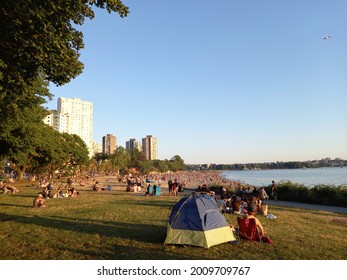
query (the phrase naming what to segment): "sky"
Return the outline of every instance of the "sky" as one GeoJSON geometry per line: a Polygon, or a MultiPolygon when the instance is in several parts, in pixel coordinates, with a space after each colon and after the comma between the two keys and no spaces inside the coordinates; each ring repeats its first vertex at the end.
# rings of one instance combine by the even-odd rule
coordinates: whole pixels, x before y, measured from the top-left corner
{"type": "Polygon", "coordinates": [[[219,0],[215,1],[189,0],[164,1],[160,0],[133,1],[123,0],[130,9],[130,15],[125,18],[97,9],[94,21],[87,20],[79,29],[83,32],[85,47],[81,52],[80,60],[85,64],[84,73],[62,87],[49,86],[54,98],[45,105],[50,109],[56,109],[58,97],[77,98],[93,102],[93,139],[100,144],[104,135],[111,134],[116,135],[118,145],[125,147],[125,142],[132,138],[140,140],[149,134],[158,139],[158,157],[162,160],[178,155],[188,164],[217,163],[245,163],[283,161],[302,161],[320,159],[328,157],[347,159],[347,0],[219,0]],[[322,39],[327,36],[332,36],[327,40],[322,39]]]}

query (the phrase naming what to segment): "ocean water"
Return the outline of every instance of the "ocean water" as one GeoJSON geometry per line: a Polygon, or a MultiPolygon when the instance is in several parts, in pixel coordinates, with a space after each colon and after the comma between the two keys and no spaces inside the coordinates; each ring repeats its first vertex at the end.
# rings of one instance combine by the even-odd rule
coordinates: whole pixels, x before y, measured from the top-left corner
{"type": "Polygon", "coordinates": [[[314,186],[319,184],[334,185],[336,186],[345,185],[347,186],[347,167],[330,167],[328,168],[322,168],[300,169],[285,169],[263,170],[252,170],[230,171],[225,171],[221,174],[227,179],[232,180],[239,181],[243,183],[261,187],[262,186],[266,186],[271,184],[272,180],[276,182],[284,181],[288,180],[294,183],[302,184],[308,186],[314,186]]]}

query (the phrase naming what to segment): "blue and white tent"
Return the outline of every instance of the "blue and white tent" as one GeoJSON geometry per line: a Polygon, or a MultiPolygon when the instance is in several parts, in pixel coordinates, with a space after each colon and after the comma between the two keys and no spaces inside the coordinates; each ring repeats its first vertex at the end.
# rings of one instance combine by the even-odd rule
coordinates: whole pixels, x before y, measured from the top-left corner
{"type": "Polygon", "coordinates": [[[192,193],[191,195],[183,197],[182,199],[173,206],[169,219],[166,238],[163,244],[181,244],[197,246],[208,248],[215,245],[236,240],[233,232],[213,197],[205,193],[192,193]]]}

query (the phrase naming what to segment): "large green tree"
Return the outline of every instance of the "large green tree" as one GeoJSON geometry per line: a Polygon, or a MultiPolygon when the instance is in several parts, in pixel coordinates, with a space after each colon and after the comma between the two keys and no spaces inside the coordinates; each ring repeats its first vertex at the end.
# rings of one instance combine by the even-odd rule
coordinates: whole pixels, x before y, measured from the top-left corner
{"type": "MultiPolygon", "coordinates": [[[[7,0],[0,2],[0,133],[0,158],[10,159],[14,166],[22,173],[26,169],[30,162],[40,152],[44,132],[42,119],[47,112],[42,108],[42,104],[46,103],[46,98],[51,98],[48,88],[49,82],[59,86],[67,83],[81,73],[83,69],[83,64],[79,59],[79,52],[84,47],[83,40],[83,34],[77,29],[85,20],[94,18],[93,6],[103,9],[110,13],[117,12],[121,17],[125,17],[129,12],[128,8],[119,0],[7,0]]],[[[84,161],[84,156],[78,152],[74,155],[75,163],[79,164],[84,161]]]]}
{"type": "Polygon", "coordinates": [[[37,174],[50,173],[53,178],[54,171],[60,168],[67,160],[68,154],[64,152],[63,146],[61,140],[61,134],[57,131],[55,131],[52,127],[46,126],[41,127],[41,134],[40,136],[42,140],[40,144],[37,148],[37,155],[33,157],[30,163],[28,170],[31,174],[37,174]]]}
{"type": "Polygon", "coordinates": [[[89,153],[86,143],[77,135],[73,134],[72,135],[65,133],[64,132],[63,136],[65,144],[67,148],[67,152],[69,153],[69,161],[66,163],[71,167],[73,175],[77,171],[81,172],[82,171],[82,167],[88,163],[89,157],[88,153],[89,153]]]}
{"type": "Polygon", "coordinates": [[[120,146],[119,145],[112,155],[111,160],[112,164],[115,168],[115,169],[119,171],[124,172],[128,169],[130,161],[130,156],[128,152],[124,147],[120,146]]]}
{"type": "Polygon", "coordinates": [[[38,155],[44,143],[47,131],[44,128],[44,124],[42,120],[48,112],[40,105],[46,101],[42,96],[48,94],[41,76],[37,76],[32,85],[25,88],[25,89],[20,95],[14,96],[5,95],[3,99],[0,103],[1,116],[0,123],[0,158],[9,160],[18,173],[20,178],[27,168],[30,166],[32,159],[38,155]]]}
{"type": "Polygon", "coordinates": [[[170,170],[174,172],[181,170],[184,170],[185,166],[184,161],[179,155],[176,155],[172,157],[168,163],[170,170]]]}
{"type": "Polygon", "coordinates": [[[93,6],[104,9],[109,13],[116,12],[122,17],[127,16],[129,9],[119,0],[8,0],[0,2],[0,88],[6,92],[18,93],[23,91],[36,77],[40,72],[44,74],[46,80],[58,85],[63,85],[81,73],[84,65],[79,60],[79,51],[84,47],[83,40],[83,34],[76,27],[83,24],[86,19],[94,19],[93,6]]]}
{"type": "Polygon", "coordinates": [[[129,150],[128,153],[130,157],[129,167],[130,167],[134,168],[139,169],[141,160],[142,161],[144,161],[143,153],[136,148],[133,148],[129,150]]]}

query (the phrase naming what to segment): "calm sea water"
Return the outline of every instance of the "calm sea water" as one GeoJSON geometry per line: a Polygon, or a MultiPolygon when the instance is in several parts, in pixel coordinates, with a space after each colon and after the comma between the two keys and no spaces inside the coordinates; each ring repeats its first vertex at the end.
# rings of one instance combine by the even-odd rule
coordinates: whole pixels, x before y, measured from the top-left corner
{"type": "Polygon", "coordinates": [[[257,186],[266,186],[271,184],[272,180],[279,182],[284,180],[288,180],[295,183],[303,184],[307,186],[314,186],[320,184],[337,185],[335,186],[346,185],[347,187],[347,167],[332,167],[328,168],[323,168],[301,169],[287,169],[265,170],[253,170],[231,171],[224,171],[222,176],[230,180],[234,180],[239,181],[243,183],[252,185],[257,186]]]}

